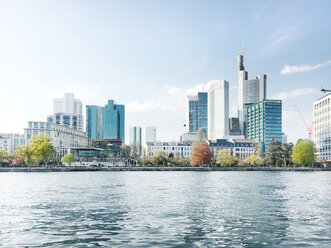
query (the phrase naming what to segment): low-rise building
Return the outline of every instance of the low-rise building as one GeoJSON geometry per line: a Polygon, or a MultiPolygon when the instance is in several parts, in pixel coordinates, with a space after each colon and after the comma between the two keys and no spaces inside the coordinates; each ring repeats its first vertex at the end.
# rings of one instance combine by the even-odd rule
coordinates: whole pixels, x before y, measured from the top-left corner
{"type": "Polygon", "coordinates": [[[175,156],[187,158],[190,158],[192,151],[192,143],[190,142],[148,142],[146,143],[147,147],[147,151],[146,153],[147,157],[153,157],[156,151],[164,151],[167,155],[168,157],[171,152],[174,156],[175,156]]]}
{"type": "Polygon", "coordinates": [[[217,156],[218,151],[225,149],[228,149],[230,152],[230,154],[242,160],[248,157],[253,154],[254,150],[253,148],[252,141],[251,140],[239,139],[218,139],[214,141],[209,140],[208,142],[210,146],[210,148],[214,156],[217,156]]]}
{"type": "Polygon", "coordinates": [[[26,144],[24,134],[10,133],[0,133],[0,149],[6,150],[9,153],[7,154],[12,154],[17,148],[19,146],[24,145],[26,144]]]}
{"type": "Polygon", "coordinates": [[[56,156],[58,160],[62,158],[67,152],[70,147],[90,147],[90,141],[88,138],[86,133],[82,131],[73,129],[65,126],[47,122],[29,121],[28,124],[28,128],[24,128],[24,132],[26,140],[26,145],[32,137],[43,133],[47,135],[52,138],[52,142],[56,151],[56,156]]]}

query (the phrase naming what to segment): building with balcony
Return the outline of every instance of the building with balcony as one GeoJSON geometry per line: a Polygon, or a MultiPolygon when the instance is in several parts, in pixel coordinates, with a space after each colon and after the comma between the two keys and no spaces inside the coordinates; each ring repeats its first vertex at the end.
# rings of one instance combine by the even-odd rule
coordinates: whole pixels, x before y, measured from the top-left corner
{"type": "Polygon", "coordinates": [[[59,161],[67,152],[70,147],[90,147],[90,141],[85,132],[61,125],[47,122],[29,121],[28,123],[28,127],[24,129],[24,135],[26,139],[25,143],[27,144],[33,136],[36,136],[42,133],[52,138],[52,142],[56,151],[56,156],[59,161]]]}
{"type": "Polygon", "coordinates": [[[10,133],[0,133],[0,149],[6,150],[8,154],[12,154],[17,148],[17,147],[22,145],[26,145],[26,142],[24,134],[10,133]]]}
{"type": "Polygon", "coordinates": [[[57,114],[49,115],[47,118],[47,122],[65,126],[77,130],[84,131],[84,124],[83,117],[82,115],[66,113],[55,113],[57,114]]]}

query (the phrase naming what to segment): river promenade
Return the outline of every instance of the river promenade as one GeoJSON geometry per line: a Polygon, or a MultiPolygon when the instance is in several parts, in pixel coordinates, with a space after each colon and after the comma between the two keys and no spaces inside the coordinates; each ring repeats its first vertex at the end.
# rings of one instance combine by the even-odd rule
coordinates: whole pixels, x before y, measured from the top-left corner
{"type": "Polygon", "coordinates": [[[205,172],[214,171],[304,171],[310,172],[313,171],[331,171],[331,168],[324,168],[302,167],[29,167],[0,167],[0,172],[75,172],[79,171],[83,172],[104,171],[207,171],[205,172]]]}

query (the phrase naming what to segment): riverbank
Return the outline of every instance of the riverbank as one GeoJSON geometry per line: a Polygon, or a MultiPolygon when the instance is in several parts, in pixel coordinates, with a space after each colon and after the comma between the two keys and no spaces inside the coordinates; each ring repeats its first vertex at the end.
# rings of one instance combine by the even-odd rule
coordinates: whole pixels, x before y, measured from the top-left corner
{"type": "Polygon", "coordinates": [[[292,168],[276,167],[47,167],[49,168],[43,167],[33,167],[29,168],[25,167],[0,167],[0,172],[77,172],[77,171],[81,172],[88,171],[86,172],[99,171],[207,171],[205,172],[212,171],[331,171],[331,168],[323,168],[301,167],[292,168]]]}

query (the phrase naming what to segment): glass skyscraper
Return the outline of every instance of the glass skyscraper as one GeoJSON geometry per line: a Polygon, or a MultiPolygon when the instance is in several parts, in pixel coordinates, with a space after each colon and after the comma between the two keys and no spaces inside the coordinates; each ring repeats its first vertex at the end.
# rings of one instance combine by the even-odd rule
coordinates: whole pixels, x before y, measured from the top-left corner
{"type": "Polygon", "coordinates": [[[102,139],[103,137],[103,128],[102,115],[103,117],[102,111],[103,107],[98,106],[94,105],[87,105],[86,108],[86,131],[88,135],[89,138],[94,139],[102,139]]]}
{"type": "Polygon", "coordinates": [[[247,109],[246,116],[246,138],[252,140],[256,139],[262,146],[262,150],[263,154],[267,151],[270,142],[273,137],[275,141],[282,143],[282,100],[269,100],[265,99],[253,105],[247,109]]]}
{"type": "Polygon", "coordinates": [[[192,133],[197,132],[199,128],[204,128],[207,134],[208,132],[208,93],[206,92],[198,92],[198,95],[193,96],[191,95],[187,96],[188,106],[187,112],[186,115],[186,120],[187,132],[192,133]]]}
{"type": "Polygon", "coordinates": [[[121,105],[115,104],[114,100],[108,100],[108,103],[103,107],[92,105],[87,105],[86,108],[86,129],[89,138],[96,139],[121,139],[124,143],[125,137],[125,106],[121,105]]]}
{"type": "Polygon", "coordinates": [[[267,76],[263,74],[258,76],[254,79],[248,80],[248,73],[245,69],[244,64],[244,56],[239,54],[238,59],[237,69],[238,75],[238,110],[239,126],[241,131],[245,136],[246,130],[246,123],[245,123],[247,108],[257,103],[262,100],[266,99],[267,81],[267,76]]]}

